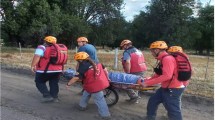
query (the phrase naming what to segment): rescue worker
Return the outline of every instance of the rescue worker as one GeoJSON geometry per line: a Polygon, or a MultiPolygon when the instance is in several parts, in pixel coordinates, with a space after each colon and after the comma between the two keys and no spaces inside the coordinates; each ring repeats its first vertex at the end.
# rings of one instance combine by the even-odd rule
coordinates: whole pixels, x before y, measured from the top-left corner
{"type": "Polygon", "coordinates": [[[91,44],[88,44],[88,39],[85,37],[80,37],[77,39],[78,47],[79,45],[78,52],[86,52],[90,57],[90,58],[96,62],[98,62],[97,51],[95,47],[91,44]]]}
{"type": "Polygon", "coordinates": [[[178,80],[177,65],[175,58],[171,55],[169,55],[166,51],[168,47],[166,43],[163,41],[156,41],[150,44],[150,50],[155,59],[156,59],[161,62],[159,67],[160,69],[160,73],[158,72],[154,74],[151,78],[145,80],[143,84],[145,87],[161,83],[161,87],[157,90],[155,94],[150,97],[147,106],[147,120],[155,120],[156,114],[158,107],[159,104],[162,103],[167,111],[168,116],[169,120],[182,120],[181,105],[181,99],[183,92],[185,88],[183,82],[178,80]]]}
{"type": "Polygon", "coordinates": [[[103,90],[107,88],[109,85],[108,77],[107,77],[104,66],[100,63],[98,63],[94,62],[86,52],[79,52],[75,54],[74,59],[79,62],[79,66],[76,74],[67,84],[66,86],[68,90],[70,86],[80,79],[81,80],[83,81],[83,85],[84,91],[82,97],[78,106],[79,110],[83,111],[87,109],[87,105],[90,98],[92,95],[95,104],[97,105],[99,114],[102,118],[106,119],[110,118],[110,115],[108,107],[106,102],[104,96],[103,90]]]}
{"type": "MultiPolygon", "coordinates": [[[[133,46],[131,41],[126,39],[121,42],[120,47],[124,50],[122,60],[122,65],[125,73],[127,73],[142,76],[140,77],[144,77],[144,73],[147,69],[147,67],[145,63],[145,59],[143,53],[139,50],[133,46]]],[[[130,98],[130,99],[126,100],[129,102],[133,102],[138,103],[139,96],[138,91],[135,91],[131,89],[130,89],[126,91],[128,92],[127,93],[130,98]]]]}
{"type": "MultiPolygon", "coordinates": [[[[85,37],[79,37],[77,40],[78,45],[79,49],[78,47],[78,52],[86,52],[94,62],[99,62],[97,55],[97,51],[95,47],[91,44],[88,44],[88,39],[85,37]]],[[[76,69],[76,71],[79,65],[77,62],[76,69]]],[[[83,90],[79,93],[82,94],[84,90],[82,89],[83,90]]]]}
{"type": "Polygon", "coordinates": [[[56,44],[57,43],[57,39],[53,36],[46,36],[44,40],[44,44],[37,47],[31,64],[31,71],[35,73],[36,73],[35,78],[36,87],[43,96],[42,102],[50,102],[54,101],[55,102],[59,102],[58,95],[59,91],[59,87],[58,83],[59,81],[59,77],[62,71],[63,67],[62,65],[58,65],[50,64],[46,72],[46,68],[50,58],[50,56],[48,52],[52,44],[56,44]],[[46,83],[48,80],[50,89],[48,90],[46,83]]]}

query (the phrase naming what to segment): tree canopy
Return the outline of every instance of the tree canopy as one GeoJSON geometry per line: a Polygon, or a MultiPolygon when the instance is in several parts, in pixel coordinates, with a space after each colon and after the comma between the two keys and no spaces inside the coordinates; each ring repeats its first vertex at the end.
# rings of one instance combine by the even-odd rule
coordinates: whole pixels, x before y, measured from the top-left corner
{"type": "Polygon", "coordinates": [[[195,3],[195,0],[151,0],[149,5],[137,15],[134,18],[134,20],[129,22],[125,20],[125,16],[123,16],[121,11],[125,5],[123,0],[5,0],[1,2],[0,12],[1,14],[1,37],[8,46],[16,45],[20,42],[24,47],[30,46],[35,47],[42,42],[44,37],[47,35],[52,35],[57,37],[59,43],[64,43],[70,48],[76,46],[76,39],[81,36],[87,36],[91,44],[105,46],[118,47],[120,42],[124,39],[130,39],[137,48],[144,48],[148,47],[150,43],[156,40],[163,40],[167,42],[169,46],[174,45],[179,45],[186,49],[187,48],[195,50],[201,55],[205,49],[208,54],[214,49],[214,6],[207,5],[203,7],[200,2],[195,3]]]}

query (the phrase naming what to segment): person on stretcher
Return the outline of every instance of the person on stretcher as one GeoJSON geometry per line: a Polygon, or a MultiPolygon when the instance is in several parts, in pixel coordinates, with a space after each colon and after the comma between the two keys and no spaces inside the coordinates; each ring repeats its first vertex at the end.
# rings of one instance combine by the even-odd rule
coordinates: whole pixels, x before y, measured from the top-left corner
{"type": "Polygon", "coordinates": [[[142,84],[144,81],[145,80],[141,77],[136,75],[130,74],[119,72],[109,72],[108,75],[110,81],[113,82],[117,82],[129,84],[137,84],[142,85],[142,84]]]}
{"type": "MultiPolygon", "coordinates": [[[[112,82],[116,82],[128,84],[136,84],[143,85],[141,84],[145,81],[144,80],[142,77],[135,75],[126,73],[118,72],[108,72],[106,71],[108,75],[108,77],[111,83],[112,82]]],[[[65,71],[64,72],[64,77],[67,79],[72,79],[72,76],[73,78],[76,72],[74,69],[70,68],[65,71]]]]}

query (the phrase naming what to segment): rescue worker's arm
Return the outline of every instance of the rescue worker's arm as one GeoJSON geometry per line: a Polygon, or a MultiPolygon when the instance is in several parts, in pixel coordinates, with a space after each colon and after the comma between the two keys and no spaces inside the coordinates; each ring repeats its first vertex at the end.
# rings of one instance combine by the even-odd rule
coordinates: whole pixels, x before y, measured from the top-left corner
{"type": "Polygon", "coordinates": [[[77,61],[76,67],[76,71],[77,71],[79,67],[79,63],[77,61]]]}
{"type": "Polygon", "coordinates": [[[75,82],[79,80],[79,77],[75,77],[77,76],[73,77],[67,84],[66,87],[68,90],[69,86],[70,86],[75,83],[75,82]]]}
{"type": "Polygon", "coordinates": [[[32,61],[31,66],[31,71],[34,72],[36,71],[36,66],[40,59],[40,56],[35,54],[32,61]]]}
{"type": "Polygon", "coordinates": [[[130,64],[130,59],[128,60],[126,60],[124,66],[124,72],[129,73],[130,73],[131,63],[130,64]]]}
{"type": "Polygon", "coordinates": [[[148,79],[147,78],[144,82],[144,86],[150,86],[156,84],[161,83],[165,81],[171,80],[173,76],[174,70],[176,65],[175,60],[173,57],[167,57],[169,56],[165,57],[162,61],[163,66],[162,69],[162,75],[159,75],[155,77],[153,76],[152,78],[148,79]]]}

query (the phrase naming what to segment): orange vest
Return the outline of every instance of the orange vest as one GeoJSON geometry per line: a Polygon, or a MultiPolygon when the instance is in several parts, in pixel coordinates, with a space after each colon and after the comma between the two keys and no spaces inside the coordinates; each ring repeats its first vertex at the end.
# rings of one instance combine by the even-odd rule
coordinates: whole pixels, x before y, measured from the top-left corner
{"type": "MultiPolygon", "coordinates": [[[[44,56],[40,58],[40,60],[37,65],[37,70],[42,71],[44,71],[45,70],[48,63],[50,59],[50,46],[46,46],[46,49],[44,53],[44,56]]],[[[48,71],[61,71],[63,67],[62,65],[56,65],[50,64],[47,70],[48,71]]]]}
{"type": "Polygon", "coordinates": [[[83,87],[87,92],[92,93],[98,92],[102,90],[103,90],[109,86],[109,82],[107,77],[103,69],[101,64],[99,64],[101,63],[97,64],[97,69],[99,70],[98,74],[97,72],[95,76],[94,73],[94,72],[93,68],[88,69],[86,73],[83,75],[85,76],[83,80],[83,87]]]}

